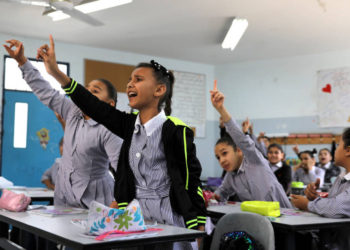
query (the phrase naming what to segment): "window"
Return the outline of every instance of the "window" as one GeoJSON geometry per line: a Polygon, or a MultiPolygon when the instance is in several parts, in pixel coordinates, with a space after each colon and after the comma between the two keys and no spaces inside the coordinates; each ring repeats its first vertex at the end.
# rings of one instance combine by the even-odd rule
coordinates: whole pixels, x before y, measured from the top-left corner
{"type": "MultiPolygon", "coordinates": [[[[23,80],[21,71],[18,67],[17,62],[13,59],[5,55],[5,61],[4,84],[5,90],[9,90],[26,91],[31,92],[31,90],[27,83],[23,80]]],[[[49,82],[51,86],[59,91],[64,94],[64,92],[59,83],[51,76],[46,72],[44,64],[42,61],[38,61],[31,59],[29,59],[33,65],[33,66],[37,68],[45,80],[49,82]]],[[[69,63],[58,63],[59,69],[66,74],[69,74],[69,63]]]]}

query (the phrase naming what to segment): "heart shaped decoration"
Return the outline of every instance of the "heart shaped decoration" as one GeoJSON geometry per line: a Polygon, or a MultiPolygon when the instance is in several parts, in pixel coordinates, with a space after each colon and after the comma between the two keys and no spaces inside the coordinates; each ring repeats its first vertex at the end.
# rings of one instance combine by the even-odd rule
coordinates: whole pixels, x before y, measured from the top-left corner
{"type": "Polygon", "coordinates": [[[323,88],[322,89],[323,92],[327,93],[331,93],[332,89],[331,88],[331,84],[325,84],[327,85],[323,88]]]}

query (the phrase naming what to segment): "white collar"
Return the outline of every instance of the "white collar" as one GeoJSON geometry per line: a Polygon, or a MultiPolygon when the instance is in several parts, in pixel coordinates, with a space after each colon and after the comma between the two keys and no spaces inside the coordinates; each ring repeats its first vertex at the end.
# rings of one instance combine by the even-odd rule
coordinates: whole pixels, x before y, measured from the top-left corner
{"type": "Polygon", "coordinates": [[[350,180],[350,172],[346,174],[342,177],[348,181],[350,180]]]}
{"type": "MultiPolygon", "coordinates": [[[[149,136],[167,120],[167,118],[164,111],[163,110],[160,112],[155,116],[144,124],[143,126],[146,132],[147,136],[149,136]]],[[[139,115],[139,113],[135,122],[135,128],[134,132],[137,133],[138,131],[138,126],[142,126],[142,124],[141,124],[139,115]]]]}
{"type": "Polygon", "coordinates": [[[281,168],[283,165],[282,161],[281,161],[276,164],[275,165],[276,167],[281,168]]]}
{"type": "Polygon", "coordinates": [[[331,165],[331,162],[326,163],[328,164],[323,165],[319,166],[324,169],[329,169],[331,165]]]}

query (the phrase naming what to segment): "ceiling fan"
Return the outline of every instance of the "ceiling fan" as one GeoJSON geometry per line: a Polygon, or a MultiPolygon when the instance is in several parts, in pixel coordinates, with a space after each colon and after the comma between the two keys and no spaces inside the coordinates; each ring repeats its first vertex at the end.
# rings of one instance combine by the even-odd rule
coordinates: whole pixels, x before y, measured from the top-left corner
{"type": "MultiPolygon", "coordinates": [[[[111,7],[128,3],[133,0],[4,0],[2,1],[12,2],[29,5],[40,6],[46,7],[42,15],[50,15],[56,13],[63,15],[60,19],[56,18],[57,21],[64,18],[71,17],[79,20],[94,26],[99,26],[103,25],[103,23],[87,14],[88,13],[111,7]],[[105,4],[107,6],[102,6],[101,4],[105,4]],[[87,7],[93,7],[91,8],[87,7]]],[[[52,20],[55,20],[54,16],[52,20]]]]}

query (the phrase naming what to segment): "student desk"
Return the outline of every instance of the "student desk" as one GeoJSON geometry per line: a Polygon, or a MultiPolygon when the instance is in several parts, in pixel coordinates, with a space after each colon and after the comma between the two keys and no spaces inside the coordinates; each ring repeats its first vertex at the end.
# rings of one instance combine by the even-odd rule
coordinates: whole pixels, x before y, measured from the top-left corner
{"type": "MultiPolygon", "coordinates": [[[[286,233],[286,249],[296,249],[295,235],[296,231],[318,229],[328,229],[341,227],[350,226],[350,218],[335,219],[322,217],[314,213],[298,211],[299,210],[287,209],[281,208],[281,217],[276,218],[272,217],[268,217],[269,221],[270,220],[275,231],[286,233]]],[[[241,212],[240,205],[239,201],[234,204],[219,205],[209,206],[207,209],[209,216],[217,218],[229,213],[241,212]]]]}
{"type": "Polygon", "coordinates": [[[18,194],[22,193],[31,198],[32,202],[41,201],[48,201],[49,203],[49,205],[53,205],[54,193],[54,191],[46,188],[36,187],[24,187],[14,186],[12,187],[8,187],[7,189],[18,194]]]}
{"type": "Polygon", "coordinates": [[[7,223],[24,230],[28,231],[41,237],[64,245],[76,249],[109,249],[118,247],[135,246],[141,246],[149,244],[154,244],[167,242],[184,241],[194,240],[196,238],[205,236],[205,232],[172,226],[164,225],[163,224],[155,226],[164,230],[159,231],[137,234],[132,234],[116,240],[116,238],[104,241],[98,241],[88,236],[84,236],[83,233],[84,229],[72,224],[70,219],[85,219],[87,214],[64,215],[49,217],[28,212],[22,212],[18,213],[6,211],[0,211],[0,221],[7,223]]]}

